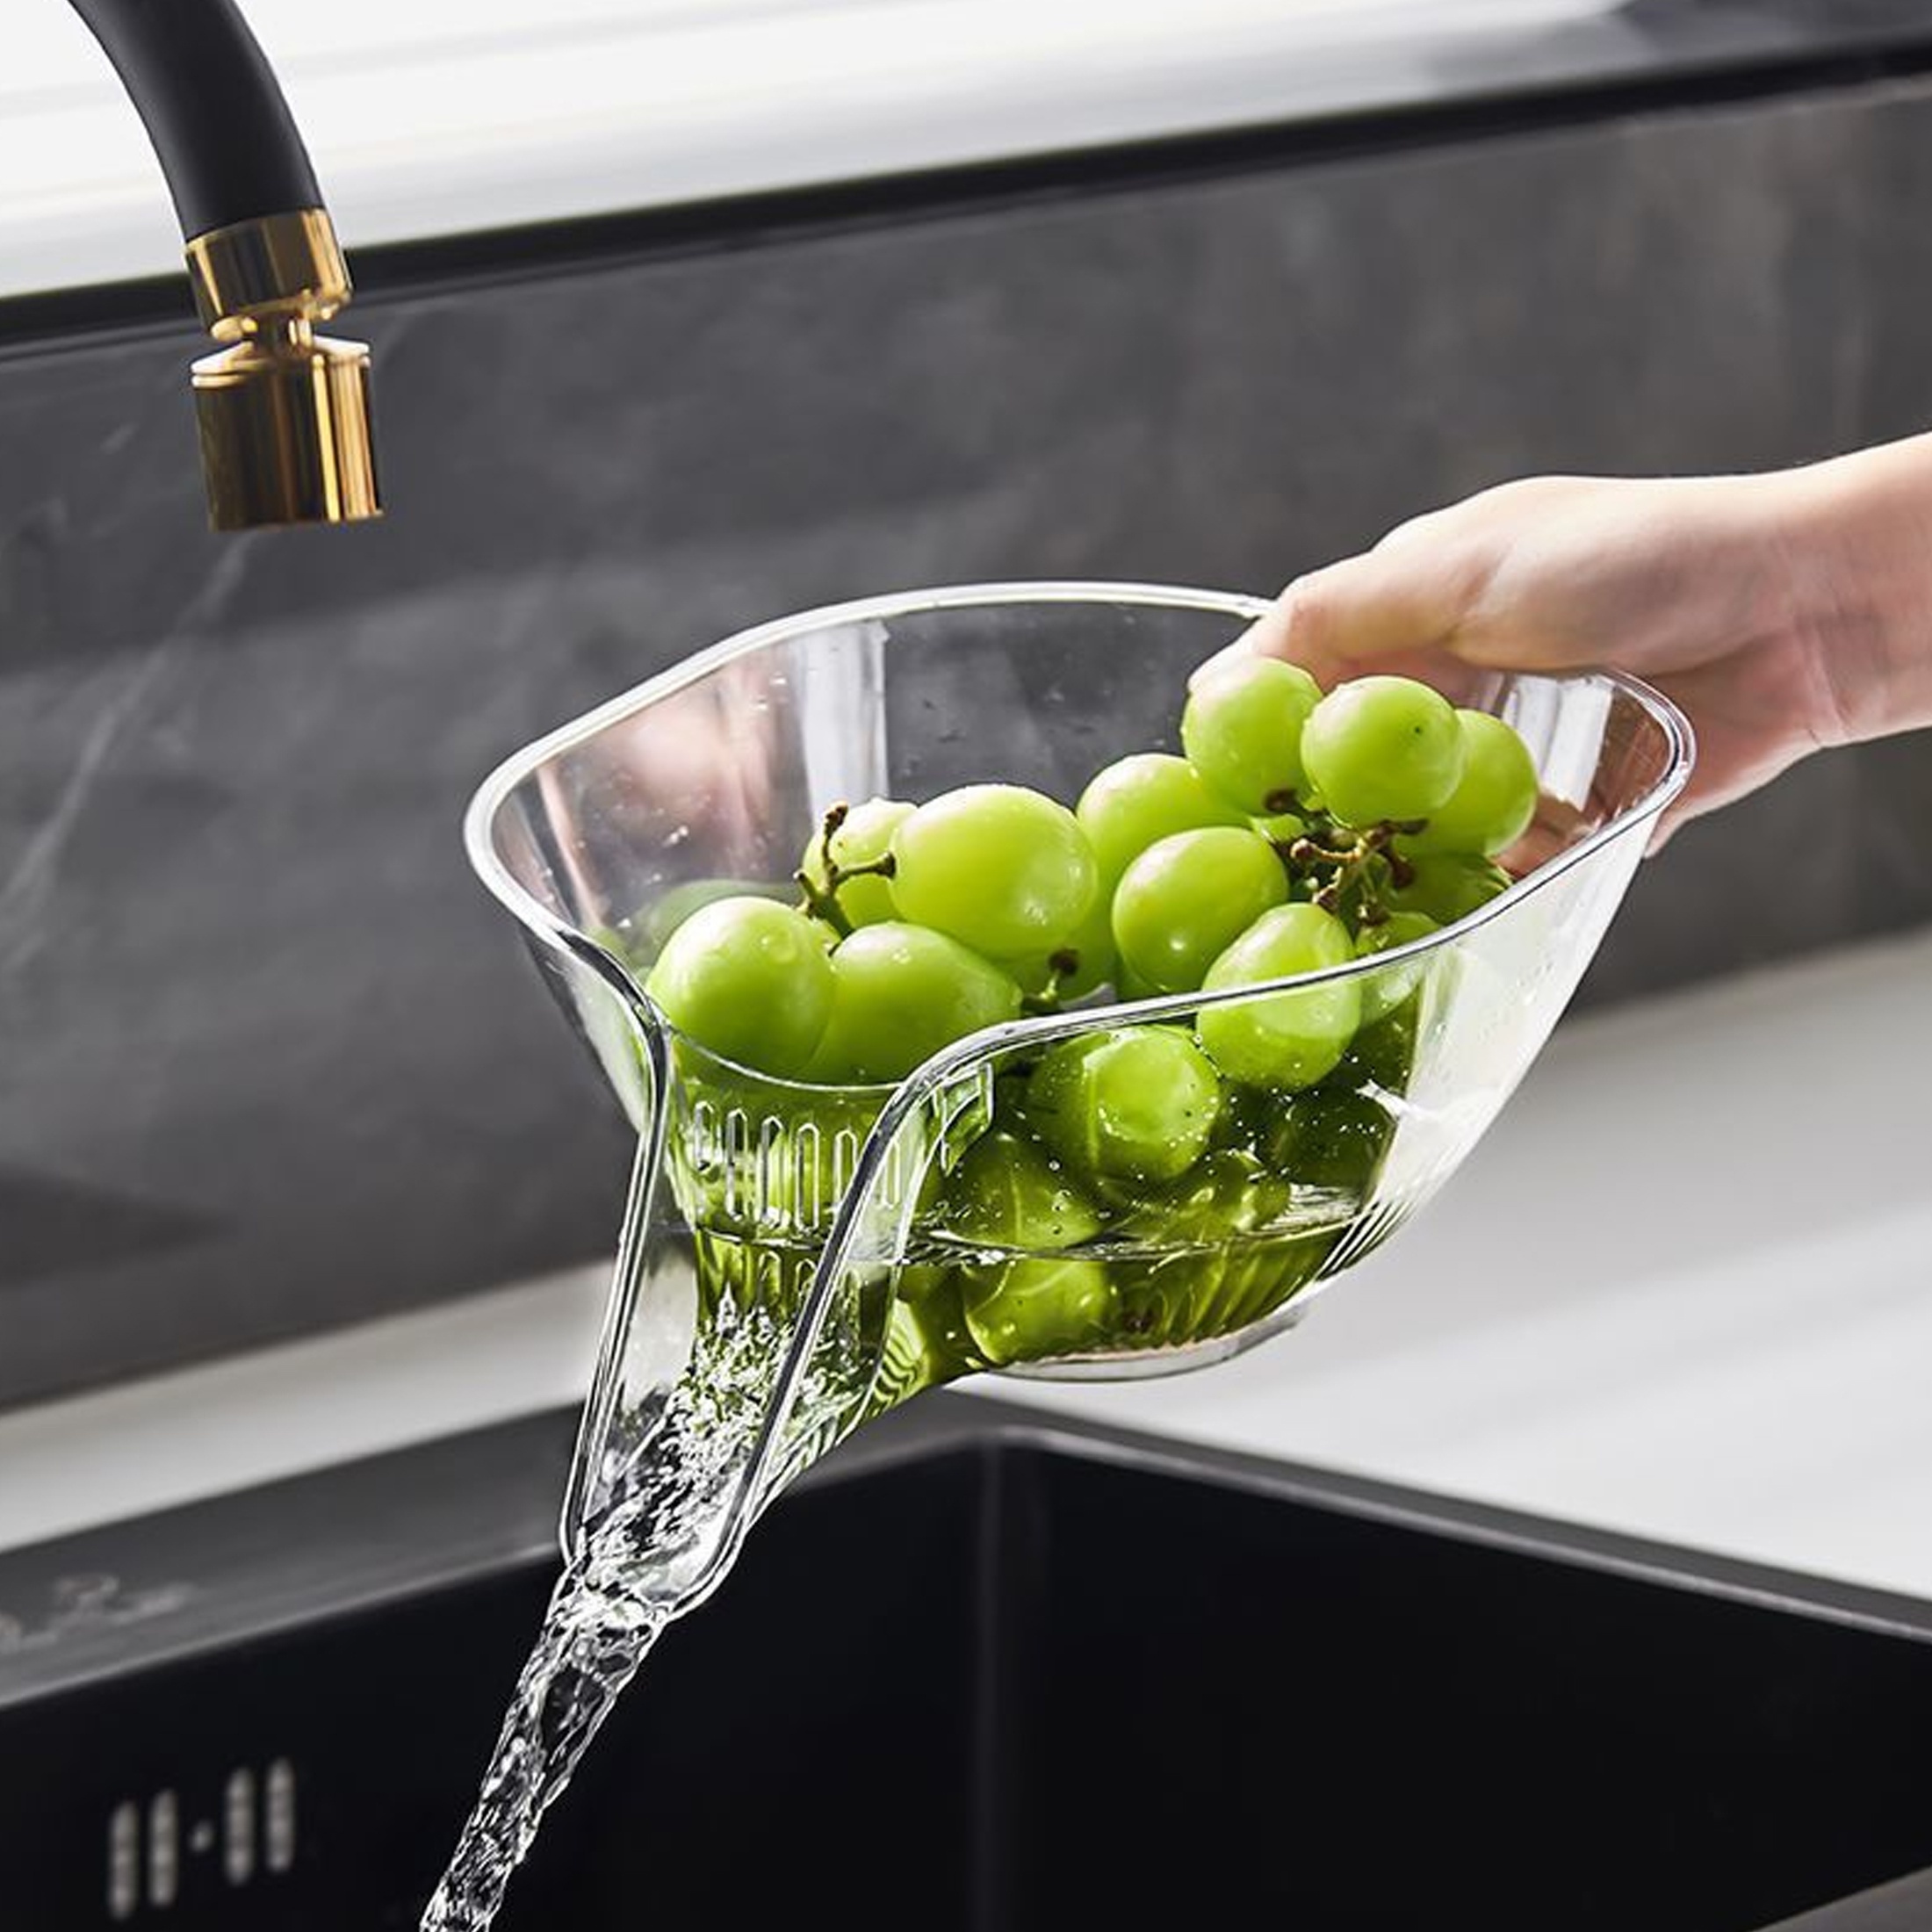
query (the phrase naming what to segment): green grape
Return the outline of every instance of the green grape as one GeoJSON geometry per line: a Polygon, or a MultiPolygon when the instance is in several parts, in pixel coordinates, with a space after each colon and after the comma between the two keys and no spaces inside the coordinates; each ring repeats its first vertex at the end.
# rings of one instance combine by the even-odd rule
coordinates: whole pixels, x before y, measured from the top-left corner
{"type": "Polygon", "coordinates": [[[1125,757],[1099,773],[1082,793],[1075,813],[1094,851],[1103,890],[1110,891],[1134,859],[1159,840],[1178,833],[1210,826],[1244,825],[1244,817],[1212,791],[1186,760],[1168,753],[1147,753],[1125,757]]]}
{"type": "Polygon", "coordinates": [[[933,1211],[941,1229],[949,1238],[1002,1252],[1032,1253],[1056,1251],[1094,1238],[1102,1229],[1100,1215],[1071,1178],[1033,1143],[1005,1128],[997,1128],[972,1144],[949,1176],[933,1211]]]}
{"type": "Polygon", "coordinates": [[[795,884],[774,885],[764,882],[721,878],[685,881],[670,886],[631,919],[596,935],[608,949],[646,969],[653,962],[674,932],[697,911],[708,905],[730,898],[760,897],[790,905],[797,897],[795,884]]]}
{"type": "Polygon", "coordinates": [[[1116,890],[1111,915],[1121,965],[1138,983],[1164,992],[1198,989],[1212,962],[1264,912],[1287,898],[1287,878],[1280,860],[1266,840],[1250,829],[1215,827],[1174,834],[1158,841],[1132,861],[1116,890]]]}
{"type": "Polygon", "coordinates": [[[1116,1340],[1119,1303],[1108,1267],[1096,1260],[1070,1255],[1013,1262],[996,1271],[974,1272],[962,1281],[962,1296],[965,1324],[984,1360],[995,1366],[1091,1352],[1116,1340]]]}
{"type": "Polygon", "coordinates": [[[968,1372],[970,1366],[941,1334],[930,1330],[921,1311],[904,1299],[895,1299],[888,1309],[878,1366],[865,1408],[868,1421],[920,1393],[968,1372]]]}
{"type": "Polygon", "coordinates": [[[1222,1110],[1222,1092],[1214,1067],[1188,1036],[1175,1027],[1154,1025],[1121,1027],[1063,1042],[1050,1049],[1033,1076],[1026,1103],[1027,1118],[1049,1147],[1076,1172],[1105,1180],[1172,1181],[1193,1165],[1206,1150],[1222,1110]]]}
{"type": "Polygon", "coordinates": [[[711,902],[696,911],[671,935],[646,983],[646,991],[673,1027],[720,1058],[786,1078],[802,1073],[818,1046],[833,1007],[833,974],[822,927],[790,907],[761,898],[741,896],[711,902]]]}
{"type": "Polygon", "coordinates": [[[1480,710],[1456,711],[1464,753],[1462,776],[1448,800],[1429,815],[1425,830],[1405,840],[1407,849],[1417,854],[1452,852],[1489,855],[1507,849],[1524,834],[1534,816],[1539,793],[1539,774],[1527,747],[1509,723],[1480,710]]]}
{"type": "Polygon", "coordinates": [[[1098,869],[1091,847],[1071,811],[1039,792],[1012,785],[985,784],[957,789],[919,807],[892,836],[893,896],[902,918],[944,932],[991,957],[1023,958],[1062,945],[1086,915],[1099,890],[1098,869]]]}
{"type": "Polygon", "coordinates": [[[1277,845],[1290,845],[1306,833],[1307,826],[1303,818],[1293,813],[1282,813],[1257,816],[1250,821],[1254,830],[1277,845]]]}
{"type": "Polygon", "coordinates": [[[998,962],[1027,994],[1040,995],[1057,974],[1056,998],[1063,1004],[1082,998],[1112,979],[1116,960],[1111,926],[1110,896],[1104,891],[1097,895],[1092,907],[1063,946],[1049,954],[1034,954],[1022,960],[998,962]],[[1075,962],[1071,970],[1060,970],[1055,962],[1069,956],[1075,962]]]}
{"type": "Polygon", "coordinates": [[[1237,1147],[1217,1148],[1181,1179],[1143,1194],[1116,1224],[1119,1236],[1134,1244],[1171,1249],[1207,1249],[1253,1235],[1283,1214],[1291,1203],[1287,1190],[1251,1152],[1237,1147]]]}
{"type": "Polygon", "coordinates": [[[1181,1183],[1150,1191],[1120,1220],[1116,1231],[1129,1246],[1129,1257],[1114,1264],[1123,1330],[1143,1344],[1171,1345],[1203,1338],[1219,1330],[1217,1317],[1229,1272],[1229,1246],[1287,1205],[1288,1189],[1268,1175],[1251,1154],[1232,1148],[1212,1151],[1181,1183]]]}
{"type": "Polygon", "coordinates": [[[916,1296],[901,1290],[901,1302],[911,1309],[926,1339],[931,1357],[944,1366],[944,1375],[935,1375],[933,1380],[948,1380],[978,1365],[979,1351],[965,1324],[961,1292],[962,1278],[970,1278],[974,1271],[968,1269],[922,1266],[916,1271],[921,1277],[933,1276],[931,1282],[923,1282],[916,1296]]]}
{"type": "Polygon", "coordinates": [[[1002,959],[992,962],[1015,983],[1021,993],[1030,998],[1042,995],[1054,976],[1049,955],[1036,954],[1018,960],[1002,959]]]}
{"type": "MultiPolygon", "coordinates": [[[[1420,984],[1431,963],[1430,955],[1424,955],[1366,976],[1360,980],[1362,1026],[1371,1026],[1407,999],[1420,984]]],[[[1356,956],[1364,958],[1414,943],[1439,929],[1435,919],[1417,912],[1395,912],[1379,925],[1363,927],[1353,941],[1356,956]]]]}
{"type": "Polygon", "coordinates": [[[821,1039],[806,1069],[807,1078],[829,1085],[897,1081],[948,1044],[974,1031],[1018,1017],[1020,990],[1008,975],[947,934],[896,920],[862,926],[840,943],[829,960],[833,995],[821,1039]]]}
{"type": "Polygon", "coordinates": [[[1200,675],[1187,700],[1179,730],[1187,759],[1208,785],[1249,815],[1287,811],[1304,777],[1302,730],[1323,697],[1319,687],[1307,671],[1270,658],[1244,657],[1229,660],[1200,675]]]}
{"type": "Polygon", "coordinates": [[[1387,890],[1382,897],[1390,912],[1421,912],[1440,926],[1452,926],[1506,890],[1512,883],[1508,874],[1493,861],[1469,854],[1427,853],[1413,856],[1401,853],[1414,870],[1409,884],[1387,890]]]}
{"type": "Polygon", "coordinates": [[[1104,1265],[1060,1251],[1095,1237],[1103,1224],[1092,1204],[1034,1145],[1006,1131],[997,1130],[974,1143],[951,1175],[938,1215],[948,1236],[1024,1258],[991,1259],[957,1272],[962,1318],[975,1351],[993,1366],[1092,1347],[1110,1337],[1116,1310],[1113,1286],[1104,1265]]]}
{"type": "Polygon", "coordinates": [[[1260,1161],[1270,1172],[1295,1186],[1341,1193],[1359,1202],[1367,1200],[1378,1178],[1395,1127],[1390,1114],[1372,1096],[1354,1091],[1325,1088],[1272,1099],[1272,1111],[1255,1133],[1255,1147],[1260,1161]]]}
{"type": "MultiPolygon", "coordinates": [[[[886,856],[894,833],[916,808],[907,802],[876,797],[850,809],[833,838],[830,855],[838,865],[847,869],[875,864],[886,856]]],[[[842,883],[836,896],[840,910],[849,925],[857,927],[898,919],[889,879],[869,873],[842,883]]],[[[806,847],[799,868],[815,890],[822,894],[829,889],[823,826],[806,847]]]]}
{"type": "MultiPolygon", "coordinates": [[[[1244,1084],[1287,1090],[1309,1086],[1337,1064],[1360,1020],[1360,995],[1352,980],[1203,1007],[1196,1019],[1200,1043],[1225,1076],[1244,1084]]],[[[1265,912],[1218,957],[1206,977],[1206,990],[1221,991],[1345,965],[1353,956],[1352,942],[1341,921],[1312,905],[1292,904],[1265,912]]]]}
{"type": "Polygon", "coordinates": [[[1118,963],[1111,922],[1111,894],[1097,896],[1088,913],[1069,939],[1063,951],[1074,960],[1073,970],[1062,973],[1057,995],[1063,1002],[1081,998],[1111,981],[1118,963]]]}
{"type": "Polygon", "coordinates": [[[1302,754],[1308,772],[1334,817],[1352,826],[1425,818],[1450,800],[1462,775],[1463,739],[1455,711],[1438,693],[1414,680],[1373,675],[1340,685],[1317,704],[1302,733],[1302,754]]]}
{"type": "Polygon", "coordinates": [[[1294,1188],[1244,1149],[1223,1148],[1212,1151],[1184,1183],[1152,1194],[1121,1222],[1120,1233],[1150,1252],[1114,1263],[1122,1329],[1143,1341],[1176,1344],[1204,1340],[1238,1330],[1270,1312],[1316,1274],[1342,1230],[1331,1222],[1306,1232],[1275,1231],[1294,1208],[1294,1188]]]}
{"type": "Polygon", "coordinates": [[[1362,1026],[1332,1072],[1319,1084],[1324,1088],[1346,1091],[1379,1089],[1393,1096],[1406,1092],[1414,1065],[1420,1015],[1420,999],[1413,994],[1373,1024],[1362,1026]]]}
{"type": "MultiPolygon", "coordinates": [[[[951,1274],[950,1268],[934,1262],[907,1262],[896,1268],[891,1280],[896,1298],[917,1310],[926,1310],[939,1304],[951,1274]]],[[[936,1194],[933,1204],[923,1208],[928,1221],[936,1208],[936,1194]]]]}

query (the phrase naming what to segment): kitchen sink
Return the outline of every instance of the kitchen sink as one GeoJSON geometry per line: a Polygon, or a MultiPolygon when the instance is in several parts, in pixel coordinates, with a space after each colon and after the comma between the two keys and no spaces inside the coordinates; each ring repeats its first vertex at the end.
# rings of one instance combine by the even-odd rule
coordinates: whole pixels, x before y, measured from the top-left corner
{"type": "MultiPolygon", "coordinates": [[[[665,1640],[515,1884],[502,1928],[811,1925],[961,1932],[1271,1924],[1303,1931],[1901,1932],[1932,1921],[1932,1813],[1924,1780],[1932,1722],[1932,1605],[1669,1550],[1330,1474],[1070,1425],[976,1397],[931,1396],[869,1430],[770,1512],[724,1590],[665,1640]]],[[[568,1418],[550,1416],[0,1557],[0,1921],[12,1932],[148,1924],[272,1932],[411,1928],[458,1824],[554,1573],[550,1520],[568,1447],[568,1418]]]]}

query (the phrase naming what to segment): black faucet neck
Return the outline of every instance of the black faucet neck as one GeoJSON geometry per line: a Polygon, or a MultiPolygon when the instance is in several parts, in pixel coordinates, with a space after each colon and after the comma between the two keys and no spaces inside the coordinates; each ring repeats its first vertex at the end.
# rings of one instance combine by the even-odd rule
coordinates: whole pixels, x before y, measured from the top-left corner
{"type": "Polygon", "coordinates": [[[186,239],[259,217],[321,206],[321,198],[312,165],[275,76],[233,0],[71,0],[76,11],[99,40],[148,129],[186,239]]]}

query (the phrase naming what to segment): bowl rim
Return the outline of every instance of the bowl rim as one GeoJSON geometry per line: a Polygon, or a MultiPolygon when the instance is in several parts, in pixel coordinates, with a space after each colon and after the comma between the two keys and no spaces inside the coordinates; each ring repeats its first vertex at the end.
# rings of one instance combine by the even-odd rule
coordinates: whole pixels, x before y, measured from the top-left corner
{"type": "MultiPolygon", "coordinates": [[[[700,681],[722,665],[802,633],[921,612],[1008,604],[1105,603],[1216,612],[1252,624],[1272,609],[1272,598],[1171,584],[1071,579],[992,580],[903,590],[820,606],[761,622],[703,647],[537,739],[501,761],[476,789],[463,817],[463,838],[469,861],[485,886],[530,934],[594,972],[636,1009],[647,1013],[667,1040],[685,1037],[657,1009],[629,966],[580,929],[552,914],[512,877],[495,853],[493,829],[501,809],[515,789],[549,761],[647,706],[700,681]]],[[[1028,1042],[1044,1043],[1105,1024],[1163,1020],[1271,991],[1308,989],[1369,974],[1424,955],[1503,914],[1593,854],[1656,819],[1685,787],[1697,755],[1693,729],[1676,703],[1646,681],[1615,668],[1594,667],[1567,673],[1529,673],[1553,681],[1589,680],[1607,685],[1634,701],[1665,734],[1667,758],[1662,775],[1639,800],[1463,918],[1413,941],[1320,970],[1235,988],[1161,995],[1021,1018],[980,1030],[941,1049],[899,1081],[830,1088],[720,1062],[761,1082],[802,1092],[890,1094],[901,1088],[931,1085],[991,1051],[1028,1042]]]]}

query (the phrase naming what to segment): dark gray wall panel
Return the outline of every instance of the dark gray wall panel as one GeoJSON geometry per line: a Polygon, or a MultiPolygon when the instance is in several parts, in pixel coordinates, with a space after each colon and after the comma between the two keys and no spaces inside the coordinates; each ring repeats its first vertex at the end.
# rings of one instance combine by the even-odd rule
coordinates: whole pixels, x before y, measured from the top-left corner
{"type": "MultiPolygon", "coordinates": [[[[487,768],[528,737],[739,624],[802,604],[926,581],[1056,573],[1152,577],[1265,589],[1445,499],[1524,470],[1676,471],[1784,464],[1915,428],[1931,414],[1932,89],[1901,86],[929,218],[368,305],[392,518],[375,530],[219,540],[202,531],[181,333],[11,356],[0,369],[0,1402],[433,1300],[599,1253],[614,1228],[625,1151],[609,1113],[457,847],[459,809],[487,768]]],[[[1932,762],[1919,742],[1831,758],[1680,843],[1645,876],[1590,984],[1590,998],[1622,996],[1932,917],[1932,875],[1916,842],[1932,817],[1932,762]]]]}

